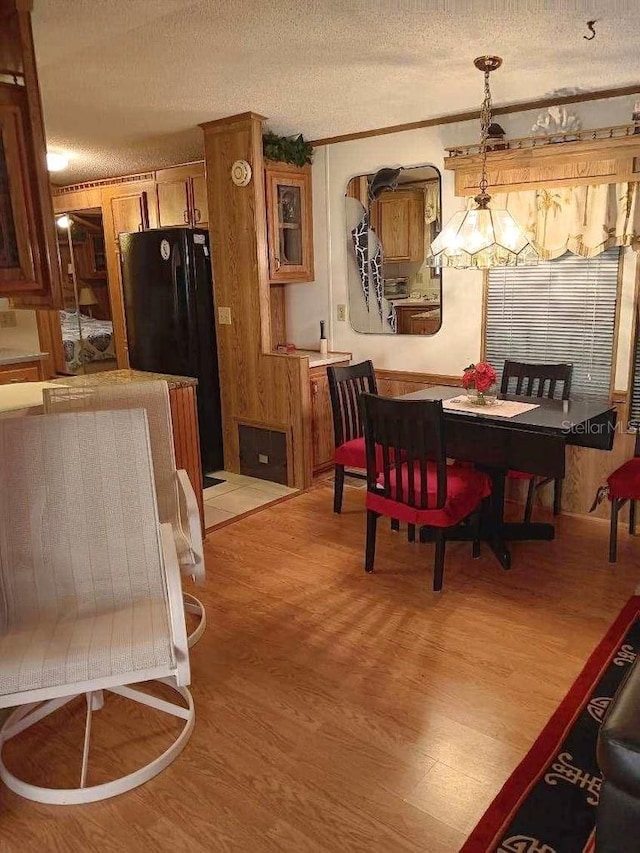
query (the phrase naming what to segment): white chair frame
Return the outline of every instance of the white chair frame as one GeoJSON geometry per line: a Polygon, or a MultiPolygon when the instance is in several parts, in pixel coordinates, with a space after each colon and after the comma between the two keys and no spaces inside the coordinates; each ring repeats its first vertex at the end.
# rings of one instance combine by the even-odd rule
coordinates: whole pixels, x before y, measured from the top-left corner
{"type": "MultiPolygon", "coordinates": [[[[43,668],[40,686],[7,691],[0,694],[0,708],[15,708],[0,728],[0,779],[14,792],[33,801],[52,804],[79,804],[105,799],[135,788],[157,775],[180,754],[190,737],[195,723],[194,703],[188,687],[190,680],[189,652],[180,573],[173,529],[170,523],[160,524],[153,483],[148,429],[145,411],[130,411],[131,430],[125,438],[134,442],[139,473],[129,487],[138,489],[144,540],[150,562],[148,580],[136,580],[134,591],[129,593],[130,580],[118,581],[119,600],[125,603],[129,595],[144,604],[147,585],[154,602],[164,606],[166,621],[157,636],[170,652],[157,658],[163,662],[150,667],[146,661],[136,668],[134,652],[127,671],[117,671],[117,663],[112,664],[110,673],[85,680],[69,681],[54,679],[47,685],[47,670],[43,668]],[[162,754],[141,768],[115,780],[96,785],[87,785],[93,712],[102,708],[107,692],[171,715],[185,722],[180,734],[162,754]],[[49,788],[23,781],[5,765],[3,751],[6,743],[82,694],[87,702],[82,763],[78,788],[49,788]],[[131,685],[156,680],[174,690],[177,701],[168,701],[137,689],[131,685]]],[[[25,618],[25,626],[37,624],[12,610],[12,602],[21,601],[29,613],[29,602],[16,598],[17,591],[29,588],[14,584],[0,589],[4,610],[0,615],[0,638],[6,632],[16,638],[25,618]]],[[[93,418],[85,412],[31,419],[29,435],[32,442],[42,422],[70,418],[70,429],[60,421],[63,438],[91,430],[93,418]]],[[[128,425],[116,419],[120,412],[98,412],[103,435],[128,425]]],[[[120,502],[116,513],[107,523],[111,540],[106,539],[102,549],[117,535],[117,512],[127,508],[120,502]]],[[[24,506],[33,520],[47,506],[30,503],[24,506]]],[[[11,577],[9,561],[2,567],[3,577],[11,577]]],[[[68,659],[64,658],[54,660],[58,673],[68,659]]],[[[41,568],[34,578],[37,586],[44,575],[41,568]]],[[[75,587],[75,598],[82,594],[83,584],[75,587]]],[[[117,483],[119,475],[115,469],[110,482],[117,483]]],[[[65,566],[58,556],[52,566],[65,566]]],[[[34,601],[36,614],[43,605],[34,601]]],[[[5,429],[17,431],[5,420],[5,429]]],[[[102,568],[98,580],[108,577],[102,568]]],[[[54,506],[59,494],[55,492],[51,501],[54,506]]],[[[65,478],[58,471],[56,483],[65,478]]],[[[34,566],[40,566],[36,550],[34,566]]],[[[49,436],[46,423],[42,435],[49,436]]],[[[32,470],[29,483],[36,478],[32,470]]],[[[51,604],[55,615],[56,599],[51,604]]]]}
{"type": "MultiPolygon", "coordinates": [[[[161,522],[170,522],[175,535],[180,536],[188,543],[188,557],[180,566],[183,575],[189,576],[196,585],[204,583],[205,571],[203,541],[199,509],[195,493],[186,471],[176,467],[168,386],[166,382],[156,381],[142,383],[71,386],[43,389],[44,407],[47,413],[75,411],[112,410],[131,408],[145,408],[149,417],[151,432],[155,429],[162,433],[169,447],[168,454],[162,454],[173,466],[175,499],[169,502],[171,517],[161,515],[161,522]]],[[[189,635],[189,647],[194,646],[202,636],[206,628],[206,611],[203,603],[193,593],[183,592],[185,611],[199,618],[195,628],[189,635]]],[[[159,478],[155,477],[158,492],[159,478]]],[[[156,457],[156,466],[160,468],[159,461],[156,457]]],[[[154,444],[152,435],[152,457],[154,444]]]]}

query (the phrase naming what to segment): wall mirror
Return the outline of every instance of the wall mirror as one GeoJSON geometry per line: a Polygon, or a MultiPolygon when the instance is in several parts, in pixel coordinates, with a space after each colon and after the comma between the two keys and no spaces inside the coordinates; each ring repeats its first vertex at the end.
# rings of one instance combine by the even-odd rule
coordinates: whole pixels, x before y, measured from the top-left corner
{"type": "Polygon", "coordinates": [[[346,193],[349,319],[354,330],[361,333],[434,335],[441,326],[441,271],[428,266],[426,260],[430,244],[441,228],[441,183],[439,171],[431,166],[405,168],[383,168],[372,174],[356,176],[348,182],[346,193]]]}
{"type": "Polygon", "coordinates": [[[117,365],[114,343],[112,316],[107,273],[102,213],[100,209],[88,209],[63,214],[56,217],[56,224],[63,296],[63,310],[57,312],[60,320],[52,325],[52,332],[61,341],[56,358],[56,371],[62,374],[83,374],[115,369],[117,365]]]}

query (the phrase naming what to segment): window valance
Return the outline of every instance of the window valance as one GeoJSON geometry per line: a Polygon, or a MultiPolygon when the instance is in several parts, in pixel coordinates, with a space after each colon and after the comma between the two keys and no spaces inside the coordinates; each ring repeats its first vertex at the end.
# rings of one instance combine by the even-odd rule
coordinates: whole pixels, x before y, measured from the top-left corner
{"type": "Polygon", "coordinates": [[[545,188],[492,195],[491,207],[507,209],[539,249],[541,259],[548,260],[560,257],[567,251],[588,258],[593,257],[612,247],[627,246],[640,251],[640,199],[637,182],[545,188]]]}

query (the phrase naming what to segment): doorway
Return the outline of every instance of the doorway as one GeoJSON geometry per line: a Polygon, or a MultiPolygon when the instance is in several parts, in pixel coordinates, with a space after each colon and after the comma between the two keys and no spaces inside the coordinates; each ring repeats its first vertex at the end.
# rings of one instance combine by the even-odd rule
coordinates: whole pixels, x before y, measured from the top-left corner
{"type": "Polygon", "coordinates": [[[80,375],[116,369],[117,365],[115,350],[112,315],[106,259],[102,211],[98,208],[69,212],[56,216],[56,229],[60,260],[63,295],[63,308],[59,313],[59,331],[62,343],[57,360],[56,369],[59,374],[80,375]]]}

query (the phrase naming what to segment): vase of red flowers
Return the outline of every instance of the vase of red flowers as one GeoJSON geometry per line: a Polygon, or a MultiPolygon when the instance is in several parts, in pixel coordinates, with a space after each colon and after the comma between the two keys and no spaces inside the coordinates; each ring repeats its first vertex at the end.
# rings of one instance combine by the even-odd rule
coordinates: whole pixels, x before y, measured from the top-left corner
{"type": "Polygon", "coordinates": [[[484,406],[493,404],[497,398],[497,374],[492,365],[487,362],[480,362],[476,364],[472,364],[465,368],[462,378],[463,387],[468,391],[468,400],[475,405],[484,406]]]}

